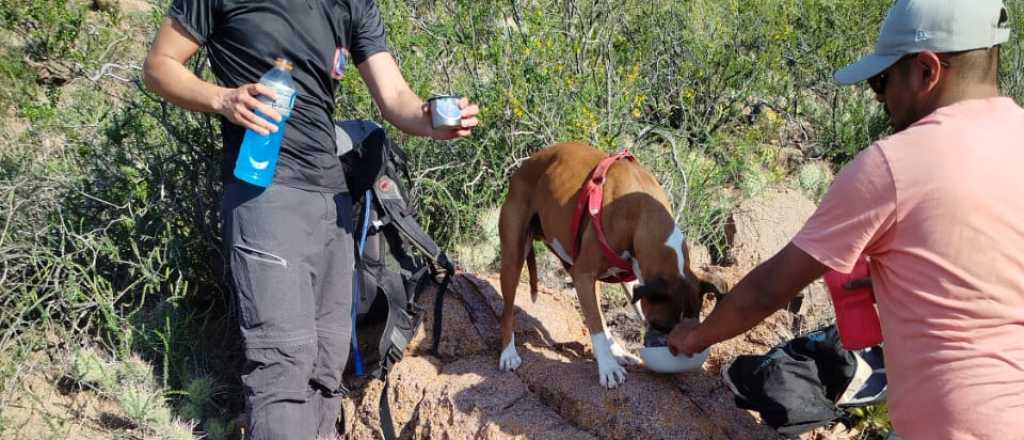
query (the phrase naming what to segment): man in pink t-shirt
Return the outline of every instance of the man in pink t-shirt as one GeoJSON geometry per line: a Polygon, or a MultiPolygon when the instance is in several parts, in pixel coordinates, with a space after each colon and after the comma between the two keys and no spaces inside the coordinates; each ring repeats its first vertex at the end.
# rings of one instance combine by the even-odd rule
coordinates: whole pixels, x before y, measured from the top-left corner
{"type": "Polygon", "coordinates": [[[1009,40],[1007,11],[1001,0],[899,0],[884,22],[875,53],[836,73],[837,80],[849,84],[867,80],[886,110],[897,133],[866,148],[839,174],[819,208],[788,246],[746,276],[703,323],[683,322],[670,334],[669,346],[674,352],[691,354],[746,331],[790,301],[804,287],[830,269],[849,274],[859,256],[868,255],[884,340],[889,386],[889,411],[896,431],[907,440],[962,439],[1024,439],[1024,109],[998,93],[999,45],[1009,40]]]}

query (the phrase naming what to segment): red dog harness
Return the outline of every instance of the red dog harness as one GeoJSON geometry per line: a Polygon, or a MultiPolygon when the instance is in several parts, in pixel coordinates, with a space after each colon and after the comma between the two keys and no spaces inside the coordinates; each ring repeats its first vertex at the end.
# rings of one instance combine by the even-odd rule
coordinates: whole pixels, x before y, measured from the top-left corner
{"type": "Polygon", "coordinates": [[[636,161],[635,157],[626,149],[621,151],[602,160],[593,171],[590,178],[585,184],[580,194],[571,225],[572,248],[571,246],[572,260],[576,261],[581,247],[580,238],[580,233],[584,212],[586,210],[594,227],[601,250],[611,265],[624,271],[624,274],[609,277],[601,281],[612,283],[635,281],[636,276],[631,265],[612,249],[607,240],[602,222],[603,196],[603,189],[608,171],[612,164],[619,160],[636,161]]]}

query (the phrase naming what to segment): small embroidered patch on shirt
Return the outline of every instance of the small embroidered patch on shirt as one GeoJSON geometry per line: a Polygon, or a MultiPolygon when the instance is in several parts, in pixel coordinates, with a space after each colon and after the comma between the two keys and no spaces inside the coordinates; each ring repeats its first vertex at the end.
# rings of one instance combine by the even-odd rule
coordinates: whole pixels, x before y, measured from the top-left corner
{"type": "Polygon", "coordinates": [[[343,78],[347,65],[347,59],[349,54],[347,49],[338,47],[335,52],[331,75],[335,80],[340,80],[343,78]]]}

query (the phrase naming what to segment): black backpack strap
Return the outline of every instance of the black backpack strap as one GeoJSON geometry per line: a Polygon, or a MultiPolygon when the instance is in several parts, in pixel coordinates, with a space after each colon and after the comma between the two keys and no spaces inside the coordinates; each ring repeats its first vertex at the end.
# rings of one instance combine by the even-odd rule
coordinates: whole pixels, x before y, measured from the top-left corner
{"type": "Polygon", "coordinates": [[[379,413],[381,424],[382,433],[385,439],[386,440],[396,440],[398,439],[393,418],[391,411],[388,397],[389,381],[387,376],[385,375],[383,383],[383,387],[379,403],[379,413]]]}
{"type": "Polygon", "coordinates": [[[431,260],[436,261],[444,268],[447,258],[442,262],[442,253],[439,247],[422,228],[412,215],[401,211],[400,207],[386,201],[382,201],[388,215],[401,233],[411,241],[414,246],[431,260]]]}
{"type": "Polygon", "coordinates": [[[354,274],[355,282],[355,288],[353,292],[353,302],[351,314],[352,327],[351,332],[351,348],[353,356],[355,376],[359,377],[363,377],[365,373],[362,354],[359,348],[357,333],[358,321],[357,317],[359,309],[359,299],[362,294],[363,284],[363,275],[362,273],[365,269],[364,254],[365,246],[370,224],[370,216],[373,202],[373,192],[370,190],[366,190],[362,200],[364,210],[362,218],[359,224],[360,234],[358,241],[358,250],[356,258],[356,270],[354,274]]]}
{"type": "MultiPolygon", "coordinates": [[[[380,362],[373,374],[374,377],[384,379],[393,365],[402,359],[406,347],[412,338],[421,318],[414,297],[410,297],[402,276],[396,273],[390,273],[379,282],[379,286],[383,291],[388,302],[388,310],[386,322],[378,346],[378,352],[380,356],[380,362]]],[[[423,278],[422,274],[425,268],[412,276],[423,278]]]]}
{"type": "MultiPolygon", "coordinates": [[[[446,272],[438,290],[435,300],[434,309],[434,322],[432,347],[431,351],[434,356],[439,356],[439,345],[442,332],[443,310],[443,306],[444,298],[451,280],[453,269],[446,267],[446,272]]],[[[445,256],[445,261],[448,261],[445,256]]]]}
{"type": "MultiPolygon", "coordinates": [[[[382,354],[381,365],[377,375],[384,381],[379,406],[379,413],[383,435],[386,440],[397,440],[397,435],[388,397],[390,369],[403,358],[405,348],[413,336],[394,327],[389,317],[389,323],[384,332],[385,338],[387,338],[387,347],[382,354]]],[[[413,289],[417,296],[409,299],[408,307],[417,307],[418,293],[422,291],[418,287],[413,289]]],[[[419,283],[428,281],[424,272],[428,269],[424,267],[417,278],[419,283]]],[[[413,329],[418,328],[418,317],[411,327],[413,329]]],[[[449,275],[446,275],[446,285],[449,275]]]]}

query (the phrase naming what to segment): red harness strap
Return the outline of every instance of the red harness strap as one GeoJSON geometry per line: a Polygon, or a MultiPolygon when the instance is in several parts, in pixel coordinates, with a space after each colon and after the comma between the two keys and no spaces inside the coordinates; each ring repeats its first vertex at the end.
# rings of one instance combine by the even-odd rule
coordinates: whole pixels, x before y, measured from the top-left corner
{"type": "Polygon", "coordinates": [[[596,233],[600,245],[600,249],[611,265],[623,270],[625,274],[602,281],[611,282],[628,282],[636,279],[632,266],[615,252],[608,243],[602,222],[603,196],[603,189],[608,171],[612,164],[621,159],[635,161],[635,157],[626,149],[621,151],[602,160],[593,171],[590,178],[586,183],[581,191],[571,225],[572,251],[572,258],[575,263],[580,251],[580,229],[582,224],[584,209],[588,213],[596,233]]]}

